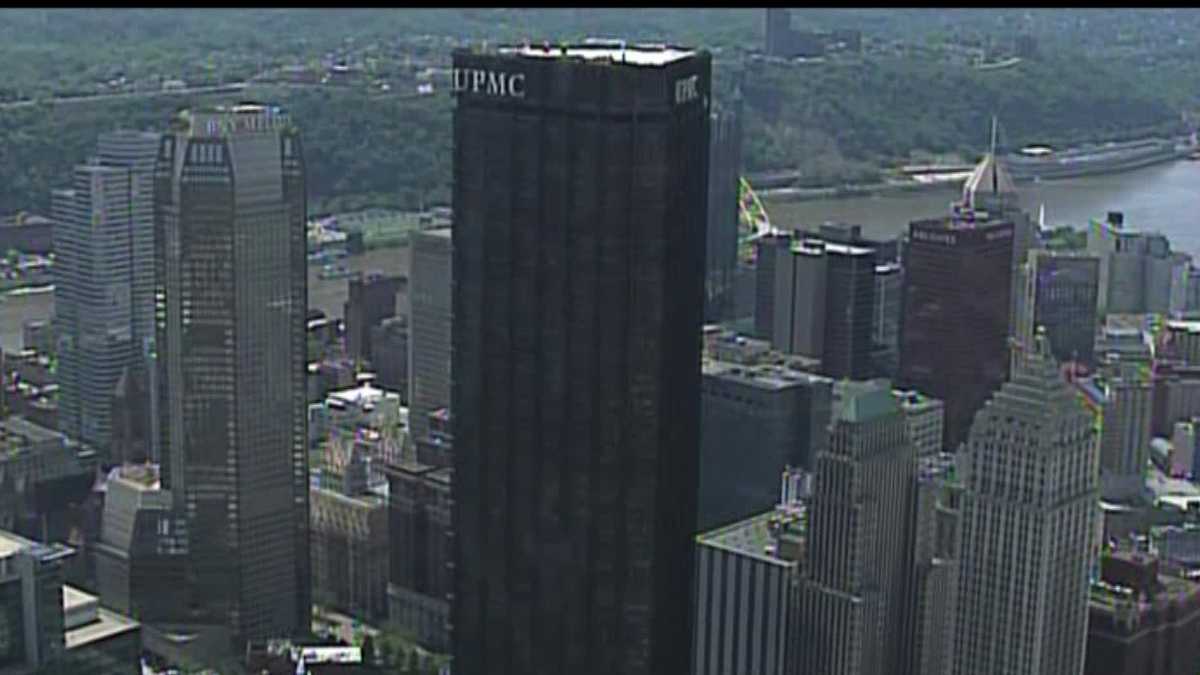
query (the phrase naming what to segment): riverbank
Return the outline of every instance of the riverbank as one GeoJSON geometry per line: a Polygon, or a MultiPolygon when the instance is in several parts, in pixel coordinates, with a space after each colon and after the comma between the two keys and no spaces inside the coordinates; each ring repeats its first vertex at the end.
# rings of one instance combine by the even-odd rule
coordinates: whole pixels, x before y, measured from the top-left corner
{"type": "MultiPolygon", "coordinates": [[[[1044,204],[1047,226],[1069,225],[1077,229],[1086,227],[1091,218],[1104,218],[1106,211],[1123,211],[1127,228],[1161,232],[1170,238],[1172,249],[1200,255],[1200,231],[1195,226],[1195,214],[1200,212],[1200,193],[1195,186],[1200,183],[1200,162],[1182,161],[1148,167],[1129,172],[1080,178],[1017,184],[1020,206],[1036,215],[1044,204]]],[[[830,198],[810,200],[785,200],[763,197],[763,204],[777,228],[815,227],[828,220],[862,225],[865,236],[889,238],[907,230],[910,221],[944,215],[961,193],[961,182],[926,189],[875,195],[856,199],[830,198]]]]}
{"type": "MultiPolygon", "coordinates": [[[[941,170],[936,164],[922,167],[912,166],[899,170],[892,167],[880,167],[880,173],[888,177],[879,182],[805,188],[787,185],[800,177],[798,172],[776,172],[749,177],[749,181],[761,198],[776,201],[806,201],[880,196],[916,192],[932,192],[959,185],[968,178],[972,171],[941,161],[941,170]]],[[[1184,138],[1175,139],[1175,152],[1132,157],[1128,162],[1097,163],[1093,166],[1077,166],[1070,172],[1063,170],[1062,175],[1042,178],[1020,175],[1014,170],[1014,179],[1024,184],[1094,177],[1127,172],[1197,158],[1200,152],[1184,138]]],[[[1087,151],[1102,151],[1104,146],[1084,146],[1080,148],[1063,150],[1063,154],[1087,151]]],[[[1129,141],[1125,145],[1153,141],[1129,141]]]]}
{"type": "Polygon", "coordinates": [[[791,187],[760,189],[756,191],[762,199],[779,202],[802,201],[814,201],[832,199],[845,199],[943,190],[960,184],[968,175],[944,180],[910,181],[896,179],[876,183],[816,188],[795,188],[791,187]]]}

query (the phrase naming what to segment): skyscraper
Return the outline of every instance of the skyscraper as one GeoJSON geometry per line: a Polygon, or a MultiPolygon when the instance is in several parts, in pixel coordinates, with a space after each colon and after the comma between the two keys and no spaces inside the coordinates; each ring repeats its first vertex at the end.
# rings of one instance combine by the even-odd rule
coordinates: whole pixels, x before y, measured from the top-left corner
{"type": "Polygon", "coordinates": [[[708,209],[706,237],[706,289],[705,320],[711,322],[726,320],[732,309],[734,281],[738,251],[739,188],[742,146],[741,94],[737,92],[732,106],[714,111],[711,115],[710,166],[708,209]]]}
{"type": "Polygon", "coordinates": [[[807,576],[802,594],[801,642],[801,672],[843,675],[904,672],[908,659],[912,555],[910,547],[916,464],[904,418],[888,381],[839,382],[829,449],[817,457],[809,527],[807,576]]]}
{"type": "Polygon", "coordinates": [[[134,263],[130,255],[132,234],[129,172],[116,168],[92,164],[75,167],[74,189],[53,192],[53,213],[56,221],[55,240],[58,259],[55,299],[59,336],[61,404],[60,427],[63,432],[108,454],[112,432],[112,397],[123,372],[135,362],[136,351],[132,334],[131,280],[134,263]]]}
{"type": "Polygon", "coordinates": [[[793,241],[788,253],[777,253],[775,261],[774,322],[772,344],[783,351],[819,359],[822,373],[835,378],[865,379],[872,374],[872,334],[875,296],[874,253],[873,249],[812,239],[793,241]]]}
{"type": "Polygon", "coordinates": [[[428,414],[450,405],[451,374],[452,302],[452,232],[448,227],[414,233],[411,239],[408,298],[410,303],[409,362],[408,366],[411,439],[424,439],[428,433],[428,414]]]}
{"type": "Polygon", "coordinates": [[[791,243],[791,234],[771,233],[755,242],[755,287],[754,318],[755,334],[757,338],[770,340],[773,334],[775,324],[776,270],[778,260],[788,255],[791,243]]]}
{"type": "Polygon", "coordinates": [[[1091,418],[1061,374],[1044,333],[1040,333],[1032,351],[1015,357],[1013,375],[978,413],[958,469],[963,489],[959,553],[961,557],[955,647],[955,673],[1070,674],[1083,672],[1089,579],[1098,495],[1096,438],[1091,418]]]}
{"type": "Polygon", "coordinates": [[[1026,298],[1017,336],[1027,344],[1031,343],[1035,326],[1044,326],[1050,343],[1052,352],[1059,361],[1076,361],[1090,366],[1094,365],[1094,350],[1098,319],[1097,312],[1100,260],[1092,256],[1037,250],[1030,253],[1025,291],[1026,298]]]}
{"type": "Polygon", "coordinates": [[[131,272],[131,297],[132,333],[138,354],[140,368],[149,367],[146,358],[150,352],[155,333],[154,314],[155,301],[154,292],[154,171],[161,134],[148,131],[119,130],[100,135],[97,150],[97,159],[101,165],[126,170],[129,174],[129,220],[131,227],[130,254],[134,262],[131,272]]]}
{"type": "Polygon", "coordinates": [[[190,553],[188,567],[190,599],[179,622],[229,627],[234,649],[248,641],[308,631],[311,605],[308,542],[308,479],[305,378],[306,260],[304,166],[299,134],[283,111],[271,106],[240,105],[180,113],[160,145],[155,181],[158,403],[163,488],[171,490],[177,514],[185,514],[190,553]]]}
{"type": "Polygon", "coordinates": [[[592,42],[582,45],[455,52],[454,299],[452,414],[455,461],[455,585],[452,613],[455,673],[532,674],[572,672],[616,674],[685,673],[689,671],[700,414],[700,344],[704,288],[711,57],[706,53],[671,47],[592,42]]]}
{"type": "MultiPolygon", "coordinates": [[[[118,131],[100,136],[97,157],[75,169],[71,189],[55,191],[52,199],[55,228],[56,269],[55,302],[59,339],[61,402],[60,428],[70,436],[91,445],[112,461],[121,461],[123,448],[113,448],[113,422],[124,412],[113,408],[121,377],[140,377],[145,371],[153,329],[153,216],[152,175],[159,135],[144,132],[118,131]]],[[[139,398],[129,402],[140,419],[148,416],[147,402],[139,398]]]]}
{"type": "Polygon", "coordinates": [[[912,222],[905,260],[903,324],[901,338],[901,385],[945,401],[945,448],[952,453],[965,438],[973,415],[1003,382],[1008,369],[1012,242],[1013,225],[1005,221],[976,221],[970,212],[948,218],[912,222]]]}

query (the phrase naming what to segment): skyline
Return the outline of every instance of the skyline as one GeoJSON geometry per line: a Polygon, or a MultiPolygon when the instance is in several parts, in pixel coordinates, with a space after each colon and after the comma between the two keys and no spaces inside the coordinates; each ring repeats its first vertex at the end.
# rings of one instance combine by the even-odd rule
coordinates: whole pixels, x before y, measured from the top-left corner
{"type": "MultiPolygon", "coordinates": [[[[88,662],[98,675],[150,672],[321,672],[321,658],[347,659],[351,672],[420,675],[584,672],[701,675],[816,668],[831,675],[965,675],[998,668],[1021,674],[1125,675],[1161,644],[1190,645],[1156,659],[1148,675],[1189,675],[1200,662],[1200,569],[1187,552],[1200,538],[1200,440],[1200,263],[1113,206],[1082,230],[1049,227],[1027,202],[1031,176],[1053,185],[1064,172],[1123,172],[1200,157],[1186,114],[1150,138],[1089,149],[992,147],[977,160],[960,147],[832,189],[808,181],[848,179],[804,161],[763,171],[764,158],[801,147],[779,133],[817,134],[831,103],[815,95],[805,124],[788,109],[798,73],[837,79],[844,70],[912,66],[911,38],[883,38],[889,29],[805,23],[824,14],[755,9],[763,32],[732,59],[728,48],[606,39],[423,45],[417,65],[350,41],[302,69],[259,62],[254,77],[206,102],[190,78],[149,97],[189,101],[170,116],[124,118],[93,134],[88,152],[57,179],[48,218],[26,213],[0,222],[0,237],[18,237],[3,263],[11,299],[53,281],[53,316],[21,325],[23,351],[0,351],[0,597],[19,602],[0,618],[33,651],[0,639],[0,669],[88,662]],[[870,223],[775,221],[784,199],[886,201],[892,189],[923,191],[962,183],[951,204],[923,211],[892,237],[870,223]],[[80,642],[76,628],[97,622],[122,628],[80,642]],[[447,142],[396,129],[449,127],[447,142]],[[387,106],[413,116],[370,126],[387,106]],[[322,98],[345,113],[335,122],[312,103],[322,98]],[[1127,634],[1111,612],[1147,629],[1127,634]],[[371,164],[380,148],[392,148],[394,162],[371,164]],[[1182,619],[1163,624],[1162,597],[1182,619]]],[[[1015,29],[960,65],[953,37],[929,42],[930,68],[966,68],[981,81],[1059,67],[1063,44],[1029,26],[1069,15],[979,13],[981,23],[1015,29]]],[[[856,172],[882,157],[853,151],[855,116],[871,107],[849,89],[840,109],[848,133],[816,158],[856,172]]],[[[1026,117],[1012,112],[1013,138],[1029,139],[1026,117]]],[[[240,68],[241,46],[213,74],[240,68]]],[[[0,205],[12,183],[0,170],[0,205]]]]}

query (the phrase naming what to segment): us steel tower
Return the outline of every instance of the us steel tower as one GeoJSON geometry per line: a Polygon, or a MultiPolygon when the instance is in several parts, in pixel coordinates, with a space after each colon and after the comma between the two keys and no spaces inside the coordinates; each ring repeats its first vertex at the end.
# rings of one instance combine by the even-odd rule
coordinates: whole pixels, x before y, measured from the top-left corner
{"type": "Polygon", "coordinates": [[[704,296],[711,56],[687,49],[591,42],[583,45],[522,47],[455,52],[453,78],[455,94],[453,373],[455,586],[451,613],[456,675],[594,673],[608,675],[688,674],[700,415],[700,334],[704,296]]]}
{"type": "Polygon", "coordinates": [[[241,105],[182,113],[160,145],[155,180],[158,406],[163,487],[172,491],[175,509],[188,528],[188,602],[180,610],[180,622],[229,627],[233,646],[255,640],[308,632],[311,603],[308,546],[308,466],[306,450],[305,360],[306,260],[304,166],[299,136],[283,110],[262,105],[241,105]]]}

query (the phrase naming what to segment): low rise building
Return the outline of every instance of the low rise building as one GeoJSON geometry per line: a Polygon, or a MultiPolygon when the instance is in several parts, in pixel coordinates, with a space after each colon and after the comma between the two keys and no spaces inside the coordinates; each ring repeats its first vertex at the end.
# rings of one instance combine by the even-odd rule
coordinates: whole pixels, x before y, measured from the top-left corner
{"type": "Polygon", "coordinates": [[[374,620],[386,616],[389,542],[387,496],[368,488],[368,462],[363,444],[351,445],[346,454],[334,453],[321,469],[320,484],[310,490],[310,549],[312,553],[313,597],[316,603],[355,616],[374,620]]]}
{"type": "Polygon", "coordinates": [[[811,469],[814,457],[827,445],[833,383],[829,378],[770,365],[750,366],[713,361],[703,363],[701,421],[701,449],[697,531],[704,531],[760,513],[777,502],[776,477],[788,466],[811,469]]]}
{"type": "Polygon", "coordinates": [[[1088,630],[1084,675],[1193,675],[1200,660],[1200,585],[1183,579],[1160,574],[1158,560],[1142,554],[1120,551],[1102,558],[1101,578],[1092,585],[1088,606],[1088,630]]]}
{"type": "Polygon", "coordinates": [[[370,485],[375,486],[386,482],[383,472],[384,465],[398,462],[408,439],[408,409],[402,405],[399,392],[378,388],[371,374],[359,374],[357,386],[330,391],[323,401],[309,406],[309,441],[312,460],[311,465],[319,468],[329,455],[347,456],[350,446],[361,446],[370,464],[370,485]]]}
{"type": "Polygon", "coordinates": [[[65,435],[18,416],[11,416],[0,422],[0,529],[43,540],[66,540],[71,529],[70,517],[73,506],[84,501],[91,483],[96,459],[92,451],[69,440],[65,435]]]}
{"type": "Polygon", "coordinates": [[[796,641],[801,570],[807,558],[808,523],[807,500],[811,491],[810,476],[789,468],[783,472],[782,494],[775,508],[697,536],[697,587],[693,666],[693,675],[739,675],[746,673],[781,675],[793,672],[802,646],[796,641]]]}
{"type": "Polygon", "coordinates": [[[73,549],[60,544],[46,545],[0,530],[0,674],[15,675],[37,672],[68,673],[75,675],[140,675],[140,625],[129,618],[99,607],[97,598],[63,583],[64,566],[75,553],[73,549]]]}
{"type": "Polygon", "coordinates": [[[186,521],[173,515],[171,491],[162,489],[158,465],[126,465],[116,467],[109,472],[104,490],[104,502],[99,539],[94,546],[97,589],[105,606],[147,622],[170,621],[173,617],[173,610],[186,602],[185,560],[188,552],[186,521]]]}

